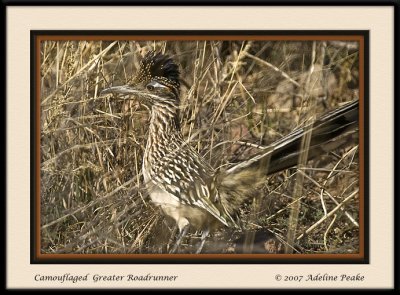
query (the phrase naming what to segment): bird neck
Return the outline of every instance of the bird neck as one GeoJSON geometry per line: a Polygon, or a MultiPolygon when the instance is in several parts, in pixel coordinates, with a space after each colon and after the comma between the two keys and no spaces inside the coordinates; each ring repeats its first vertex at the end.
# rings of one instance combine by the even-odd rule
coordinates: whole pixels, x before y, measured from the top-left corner
{"type": "MultiPolygon", "coordinates": [[[[151,111],[150,127],[149,128],[150,135],[160,138],[164,138],[175,135],[180,132],[179,117],[179,111],[178,107],[173,103],[168,103],[164,102],[163,104],[156,104],[158,103],[153,104],[151,111]]],[[[152,138],[150,136],[150,141],[152,138]]]]}

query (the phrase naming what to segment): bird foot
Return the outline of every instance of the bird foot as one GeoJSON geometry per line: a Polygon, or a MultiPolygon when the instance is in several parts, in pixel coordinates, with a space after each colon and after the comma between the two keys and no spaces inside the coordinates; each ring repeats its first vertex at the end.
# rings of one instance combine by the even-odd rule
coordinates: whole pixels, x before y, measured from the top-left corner
{"type": "Polygon", "coordinates": [[[181,243],[183,238],[187,233],[189,228],[189,224],[185,225],[187,226],[184,226],[180,232],[180,233],[177,240],[169,253],[170,254],[175,254],[178,249],[181,243]]]}
{"type": "Polygon", "coordinates": [[[197,248],[195,253],[198,254],[200,254],[204,246],[206,238],[207,237],[209,233],[209,229],[207,229],[202,232],[201,241],[199,247],[197,248]]]}

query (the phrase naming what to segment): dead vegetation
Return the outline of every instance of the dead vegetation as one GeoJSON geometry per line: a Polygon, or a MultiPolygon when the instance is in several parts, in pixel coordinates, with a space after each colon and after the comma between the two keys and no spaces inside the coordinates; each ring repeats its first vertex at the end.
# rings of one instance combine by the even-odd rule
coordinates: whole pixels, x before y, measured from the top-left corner
{"type": "MultiPolygon", "coordinates": [[[[307,119],[358,98],[358,47],[356,42],[212,41],[150,41],[146,42],[124,41],[45,41],[40,44],[41,132],[40,136],[41,180],[41,253],[164,253],[171,237],[173,226],[150,201],[142,184],[141,163],[146,140],[148,111],[134,100],[122,101],[100,95],[101,90],[109,86],[125,84],[132,78],[143,53],[152,49],[160,50],[173,56],[179,62],[182,75],[181,107],[181,125],[184,136],[213,166],[222,169],[231,163],[244,159],[256,151],[288,133],[307,119]]],[[[282,251],[298,253],[359,253],[359,202],[358,195],[359,175],[357,142],[308,162],[303,169],[293,168],[274,175],[258,191],[257,200],[244,205],[242,211],[248,232],[244,234],[226,229],[216,233],[207,240],[205,252],[216,253],[240,252],[243,241],[252,235],[261,241],[261,252],[277,253],[282,251]],[[295,180],[301,179],[301,190],[295,194],[295,180]],[[293,241],[288,241],[288,230],[294,226],[293,241]]],[[[189,251],[199,241],[193,232],[185,242],[184,251],[189,251]]]]}

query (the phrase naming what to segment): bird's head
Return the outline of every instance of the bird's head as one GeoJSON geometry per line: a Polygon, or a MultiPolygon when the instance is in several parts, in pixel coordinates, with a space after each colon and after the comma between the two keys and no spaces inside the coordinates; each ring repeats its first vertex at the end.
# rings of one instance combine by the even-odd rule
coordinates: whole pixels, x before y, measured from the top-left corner
{"type": "Polygon", "coordinates": [[[108,94],[110,93],[123,95],[125,97],[133,96],[137,98],[146,105],[150,107],[155,105],[166,104],[179,106],[179,95],[180,89],[179,74],[179,68],[172,58],[167,55],[150,51],[144,57],[140,62],[140,66],[136,75],[128,85],[111,87],[103,90],[101,94],[108,94]]]}

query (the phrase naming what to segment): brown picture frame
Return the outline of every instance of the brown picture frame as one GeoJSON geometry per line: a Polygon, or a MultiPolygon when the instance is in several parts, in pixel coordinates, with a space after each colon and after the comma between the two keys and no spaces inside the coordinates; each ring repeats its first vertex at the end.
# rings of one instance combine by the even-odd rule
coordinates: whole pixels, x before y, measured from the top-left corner
{"type": "Polygon", "coordinates": [[[369,242],[368,235],[368,134],[368,90],[365,86],[369,76],[368,56],[369,48],[369,31],[226,31],[113,31],[109,32],[99,31],[82,32],[78,31],[31,31],[32,58],[32,102],[33,124],[33,147],[32,159],[34,159],[32,183],[34,188],[32,198],[32,240],[31,263],[172,263],[198,263],[202,264],[217,263],[368,263],[369,256],[368,249],[369,242]],[[40,221],[41,210],[40,193],[40,126],[37,122],[41,122],[40,115],[40,74],[41,70],[40,45],[42,41],[80,41],[78,40],[93,41],[101,40],[106,41],[126,40],[139,41],[159,40],[174,41],[193,41],[216,40],[257,41],[350,41],[359,43],[359,162],[359,225],[359,253],[349,254],[253,254],[137,254],[74,254],[68,253],[58,254],[40,253],[40,232],[43,225],[40,221]]]}

